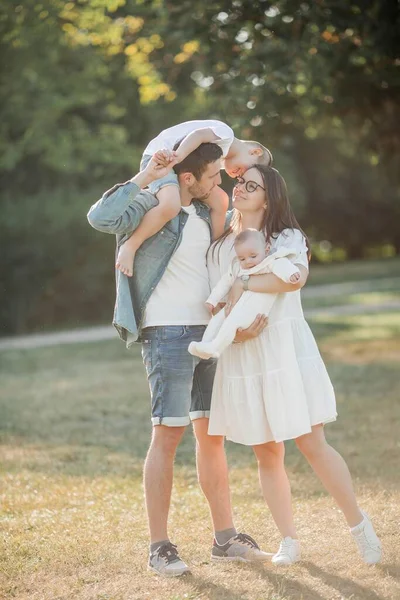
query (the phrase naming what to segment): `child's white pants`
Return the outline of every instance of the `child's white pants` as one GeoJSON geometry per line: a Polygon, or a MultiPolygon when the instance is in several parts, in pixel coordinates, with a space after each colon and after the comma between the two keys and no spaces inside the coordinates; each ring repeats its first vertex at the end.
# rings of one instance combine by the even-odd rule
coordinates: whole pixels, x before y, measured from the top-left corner
{"type": "Polygon", "coordinates": [[[202,342],[207,342],[210,349],[220,354],[233,342],[238,328],[246,329],[252,324],[258,314],[262,314],[268,316],[278,294],[271,294],[245,291],[240,298],[227,317],[225,317],[225,310],[223,309],[212,318],[203,335],[202,342]]]}

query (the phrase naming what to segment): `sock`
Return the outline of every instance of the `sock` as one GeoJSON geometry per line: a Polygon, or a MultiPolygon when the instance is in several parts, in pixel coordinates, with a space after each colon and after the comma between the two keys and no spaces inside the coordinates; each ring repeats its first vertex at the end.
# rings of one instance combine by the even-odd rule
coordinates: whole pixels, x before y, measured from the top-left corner
{"type": "Polygon", "coordinates": [[[156,542],[150,544],[150,554],[152,554],[161,546],[167,543],[169,543],[169,540],[167,539],[165,540],[164,540],[156,542]]]}
{"type": "Polygon", "coordinates": [[[224,530],[219,531],[215,531],[215,538],[218,544],[218,545],[222,545],[226,544],[229,540],[237,534],[237,532],[236,528],[232,527],[224,530]]]}

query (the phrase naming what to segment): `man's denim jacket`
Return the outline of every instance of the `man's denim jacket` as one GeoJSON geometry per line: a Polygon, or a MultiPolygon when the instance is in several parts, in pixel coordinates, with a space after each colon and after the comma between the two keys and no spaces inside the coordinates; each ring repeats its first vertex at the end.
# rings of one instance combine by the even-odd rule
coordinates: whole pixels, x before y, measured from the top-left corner
{"type": "MultiPolygon", "coordinates": [[[[136,253],[133,277],[127,277],[116,269],[116,301],[113,319],[113,324],[128,347],[140,339],[140,335],[144,312],[148,300],[164,273],[173,254],[181,242],[183,229],[189,215],[182,209],[177,217],[166,223],[162,229],[143,243],[136,253]]],[[[117,235],[117,248],[126,241],[138,226],[145,213],[159,203],[156,197],[146,190],[142,190],[135,184],[130,181],[124,184],[118,184],[104,194],[102,198],[89,209],[88,220],[95,230],[117,235]]],[[[194,199],[193,203],[199,216],[211,227],[209,208],[201,202],[194,199]]]]}

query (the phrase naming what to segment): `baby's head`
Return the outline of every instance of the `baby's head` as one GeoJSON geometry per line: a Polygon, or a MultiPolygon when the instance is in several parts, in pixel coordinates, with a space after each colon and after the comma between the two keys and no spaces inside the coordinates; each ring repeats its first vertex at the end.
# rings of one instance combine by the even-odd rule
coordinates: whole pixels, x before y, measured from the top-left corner
{"type": "Polygon", "coordinates": [[[240,267],[244,269],[249,269],[259,264],[266,256],[269,250],[269,245],[266,244],[263,234],[259,230],[249,228],[244,230],[236,236],[234,244],[235,251],[239,261],[240,267]]]}

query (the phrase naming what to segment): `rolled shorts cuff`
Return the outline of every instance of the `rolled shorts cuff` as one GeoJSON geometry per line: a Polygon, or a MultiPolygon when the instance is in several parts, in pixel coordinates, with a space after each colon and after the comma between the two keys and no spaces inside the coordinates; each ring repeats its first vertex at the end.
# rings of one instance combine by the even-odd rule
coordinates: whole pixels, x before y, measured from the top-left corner
{"type": "Polygon", "coordinates": [[[210,416],[210,411],[208,410],[201,410],[197,411],[191,411],[189,414],[191,421],[193,421],[202,418],[209,418],[210,416]]]}
{"type": "Polygon", "coordinates": [[[169,186],[175,186],[179,188],[179,184],[176,174],[175,177],[172,175],[168,175],[158,180],[155,180],[149,184],[148,188],[153,195],[155,195],[163,188],[169,186]]]}
{"type": "Polygon", "coordinates": [[[170,427],[179,427],[186,426],[190,424],[190,417],[152,417],[151,420],[153,426],[162,425],[170,427]]]}

